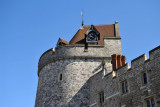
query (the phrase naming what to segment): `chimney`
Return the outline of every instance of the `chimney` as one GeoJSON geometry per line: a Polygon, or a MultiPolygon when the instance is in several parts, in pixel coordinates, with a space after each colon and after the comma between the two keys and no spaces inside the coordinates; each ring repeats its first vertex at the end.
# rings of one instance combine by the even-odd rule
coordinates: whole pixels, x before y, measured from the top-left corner
{"type": "Polygon", "coordinates": [[[120,37],[119,32],[119,28],[118,21],[115,21],[115,37],[120,37]]]}
{"type": "Polygon", "coordinates": [[[121,59],[121,55],[117,55],[117,68],[118,68],[122,66],[121,59]]]}
{"type": "Polygon", "coordinates": [[[126,64],[126,57],[125,56],[113,54],[111,57],[112,57],[112,61],[111,64],[112,62],[112,67],[113,71],[115,71],[119,68],[125,64],[126,64]]]}
{"type": "Polygon", "coordinates": [[[112,60],[111,64],[112,62],[112,67],[113,71],[116,71],[117,67],[117,56],[118,55],[114,54],[112,56],[112,60]]]}
{"type": "Polygon", "coordinates": [[[122,67],[125,63],[126,65],[126,56],[122,56],[121,59],[122,63],[122,67]]]}

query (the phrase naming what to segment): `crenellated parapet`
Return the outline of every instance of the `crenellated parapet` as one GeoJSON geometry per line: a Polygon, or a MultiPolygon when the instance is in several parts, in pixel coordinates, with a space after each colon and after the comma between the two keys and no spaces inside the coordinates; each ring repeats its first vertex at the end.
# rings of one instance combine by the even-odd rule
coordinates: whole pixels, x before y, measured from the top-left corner
{"type": "Polygon", "coordinates": [[[117,76],[126,73],[124,72],[134,71],[132,72],[141,71],[148,70],[152,68],[152,66],[155,66],[153,65],[157,64],[157,67],[160,66],[160,46],[157,47],[149,51],[149,56],[148,60],[146,54],[144,54],[136,58],[131,61],[131,68],[128,62],[127,64],[126,64],[120,67],[116,70],[117,76]],[[156,63],[155,62],[154,64],[154,60],[156,60],[156,63]]]}
{"type": "Polygon", "coordinates": [[[129,64],[130,63],[122,64],[121,63],[121,62],[125,62],[121,55],[115,55],[117,54],[112,55],[112,60],[113,72],[106,74],[105,75],[104,70],[103,70],[90,78],[90,96],[91,94],[90,101],[90,106],[97,107],[101,105],[99,101],[99,93],[104,93],[104,101],[103,106],[109,107],[113,106],[114,107],[128,107],[132,106],[135,107],[137,106],[142,107],[146,107],[148,99],[153,99],[158,102],[156,102],[156,107],[160,107],[160,84],[160,46],[159,46],[149,51],[149,57],[147,60],[147,56],[144,54],[136,58],[131,61],[131,68],[129,64]],[[114,68],[118,68],[116,69],[114,71],[114,68]]]}
{"type": "Polygon", "coordinates": [[[160,46],[157,47],[149,51],[149,55],[151,61],[152,60],[156,58],[160,57],[160,46]]]}
{"type": "MultiPolygon", "coordinates": [[[[55,50],[52,48],[43,53],[39,60],[38,67],[38,76],[40,71],[45,65],[46,65],[50,63],[54,62],[58,60],[75,59],[103,59],[101,60],[107,59],[111,59],[111,55],[114,53],[119,54],[121,54],[121,50],[118,50],[117,48],[114,49],[117,49],[117,50],[108,51],[108,48],[111,46],[106,47],[101,45],[89,45],[88,52],[84,51],[84,45],[82,44],[75,44],[73,45],[67,45],[55,47],[57,48],[55,50]]],[[[110,43],[112,43],[111,41],[110,43]]],[[[114,46],[116,47],[116,45],[114,46]]]]}
{"type": "MultiPolygon", "coordinates": [[[[151,101],[155,100],[160,105],[160,53],[160,46],[157,47],[149,51],[149,58],[144,54],[136,58],[131,61],[131,68],[129,64],[130,63],[126,63],[126,57],[121,54],[121,38],[119,32],[119,28],[117,20],[115,24],[103,25],[97,25],[85,26],[83,25],[69,42],[59,37],[55,50],[52,48],[43,53],[40,58],[38,64],[38,85],[36,99],[35,107],[99,107],[103,106],[108,107],[131,107],[129,106],[138,107],[146,107],[146,101],[151,101]]],[[[157,104],[156,107],[160,107],[157,104]]]]}
{"type": "Polygon", "coordinates": [[[38,70],[44,65],[47,63],[48,63],[53,59],[55,59],[55,50],[52,48],[48,50],[42,54],[39,60],[38,65],[38,70]]]}
{"type": "Polygon", "coordinates": [[[147,58],[146,54],[144,54],[136,58],[131,61],[131,65],[132,69],[133,69],[143,64],[144,64],[144,63],[147,59],[147,58]]]}

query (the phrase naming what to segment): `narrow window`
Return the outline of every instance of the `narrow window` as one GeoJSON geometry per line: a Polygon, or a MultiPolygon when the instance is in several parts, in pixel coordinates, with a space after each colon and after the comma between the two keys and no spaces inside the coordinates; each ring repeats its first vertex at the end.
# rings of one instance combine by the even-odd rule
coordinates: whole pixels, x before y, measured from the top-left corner
{"type": "Polygon", "coordinates": [[[155,102],[153,98],[148,99],[146,100],[147,106],[148,107],[156,107],[155,104],[155,102]]]}
{"type": "Polygon", "coordinates": [[[127,81],[123,81],[125,82],[122,82],[122,93],[127,93],[128,91],[128,85],[127,81]]]}
{"type": "Polygon", "coordinates": [[[143,73],[143,78],[144,84],[147,84],[148,80],[147,82],[147,73],[145,73],[147,72],[143,73]]]}
{"type": "Polygon", "coordinates": [[[155,103],[153,97],[151,100],[152,107],[155,107],[155,103]]]}
{"type": "Polygon", "coordinates": [[[60,74],[59,80],[62,80],[62,74],[60,74]]]}
{"type": "Polygon", "coordinates": [[[147,100],[147,107],[151,107],[150,102],[151,101],[147,100]]]}
{"type": "Polygon", "coordinates": [[[125,86],[123,82],[122,85],[122,92],[125,93],[125,86]]]}
{"type": "Polygon", "coordinates": [[[126,94],[128,91],[128,85],[126,80],[125,85],[126,92],[125,90],[126,94]]]}
{"type": "Polygon", "coordinates": [[[100,103],[101,104],[105,103],[104,102],[104,92],[100,92],[102,93],[99,93],[100,103]]]}

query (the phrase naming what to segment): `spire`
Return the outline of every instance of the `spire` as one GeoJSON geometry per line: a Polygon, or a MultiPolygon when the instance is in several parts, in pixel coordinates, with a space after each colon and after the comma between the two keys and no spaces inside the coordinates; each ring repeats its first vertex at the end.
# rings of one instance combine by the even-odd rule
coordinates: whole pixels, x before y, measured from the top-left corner
{"type": "Polygon", "coordinates": [[[83,16],[84,16],[83,11],[82,9],[81,13],[82,17],[82,27],[84,25],[83,16]]]}

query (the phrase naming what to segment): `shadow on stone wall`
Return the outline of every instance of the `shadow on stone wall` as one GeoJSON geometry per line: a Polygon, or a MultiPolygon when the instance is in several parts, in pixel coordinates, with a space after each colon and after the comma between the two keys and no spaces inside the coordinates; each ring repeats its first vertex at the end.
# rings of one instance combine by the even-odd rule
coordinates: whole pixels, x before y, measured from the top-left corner
{"type": "Polygon", "coordinates": [[[97,68],[92,71],[92,73],[94,73],[98,71],[99,71],[103,70],[100,68],[102,68],[102,64],[100,64],[97,68]]]}
{"type": "Polygon", "coordinates": [[[89,101],[90,97],[89,92],[90,91],[89,86],[89,79],[80,89],[72,98],[67,104],[65,107],[89,107],[89,101]]]}

